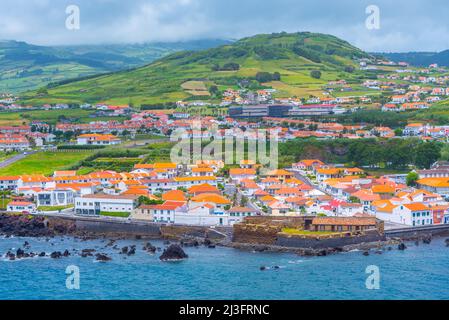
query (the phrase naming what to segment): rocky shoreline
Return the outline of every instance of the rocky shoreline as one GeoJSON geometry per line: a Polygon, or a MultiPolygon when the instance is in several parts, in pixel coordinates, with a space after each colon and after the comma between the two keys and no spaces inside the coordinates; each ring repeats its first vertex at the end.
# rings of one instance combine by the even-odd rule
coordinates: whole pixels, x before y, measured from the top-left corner
{"type": "MultiPolygon", "coordinates": [[[[353,251],[363,251],[363,255],[376,254],[395,249],[403,250],[407,248],[404,241],[427,244],[432,241],[432,235],[422,235],[405,239],[395,238],[373,242],[348,245],[340,247],[315,249],[307,248],[281,247],[281,246],[232,242],[228,239],[211,239],[204,237],[180,235],[172,243],[165,239],[164,244],[166,248],[157,248],[149,242],[141,249],[151,254],[162,251],[161,260],[166,261],[185,259],[187,255],[183,252],[182,247],[195,247],[204,246],[212,249],[219,246],[254,252],[293,253],[302,256],[324,256],[353,251]]],[[[105,247],[111,247],[124,255],[133,255],[137,251],[135,246],[120,248],[114,243],[118,240],[131,239],[157,239],[153,236],[147,237],[140,235],[132,235],[124,233],[113,233],[89,232],[78,230],[73,220],[55,219],[48,220],[44,217],[0,214],[0,233],[6,237],[14,236],[23,237],[43,237],[48,240],[57,236],[71,236],[84,241],[98,239],[103,239],[108,242],[105,247]]],[[[85,249],[79,252],[72,252],[67,249],[63,252],[53,252],[49,254],[38,252],[25,252],[22,248],[16,252],[8,251],[4,256],[9,259],[48,256],[55,259],[77,254],[83,257],[93,257],[102,262],[111,261],[109,256],[91,249],[85,249]]],[[[448,238],[445,245],[449,246],[448,238]]],[[[26,242],[23,249],[27,248],[26,242]]],[[[164,240],[161,236],[159,239],[164,240]]]]}

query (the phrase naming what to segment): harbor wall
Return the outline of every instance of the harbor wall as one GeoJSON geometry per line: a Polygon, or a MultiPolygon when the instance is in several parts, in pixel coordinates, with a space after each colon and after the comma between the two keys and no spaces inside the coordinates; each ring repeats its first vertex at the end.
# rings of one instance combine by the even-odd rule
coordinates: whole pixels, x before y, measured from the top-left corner
{"type": "Polygon", "coordinates": [[[386,240],[386,237],[376,232],[373,232],[358,236],[342,237],[336,238],[322,239],[304,238],[288,236],[283,236],[281,235],[277,237],[276,244],[278,246],[284,247],[299,248],[305,248],[318,249],[343,247],[349,245],[353,245],[357,244],[374,242],[386,240]]]}
{"type": "Polygon", "coordinates": [[[410,239],[415,239],[424,236],[449,236],[449,224],[445,224],[441,225],[436,225],[417,227],[412,227],[396,229],[386,230],[385,233],[387,237],[392,238],[400,238],[405,240],[410,239]]]}

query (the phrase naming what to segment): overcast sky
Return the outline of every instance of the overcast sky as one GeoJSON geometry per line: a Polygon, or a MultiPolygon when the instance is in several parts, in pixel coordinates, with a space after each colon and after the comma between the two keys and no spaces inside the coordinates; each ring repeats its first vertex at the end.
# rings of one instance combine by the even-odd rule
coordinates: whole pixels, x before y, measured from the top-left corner
{"type": "Polygon", "coordinates": [[[115,43],[162,41],[179,41],[195,39],[216,38],[236,39],[259,33],[309,31],[333,34],[367,51],[438,51],[449,49],[449,1],[443,0],[306,0],[98,0],[0,0],[0,39],[9,40],[21,40],[40,45],[115,43]],[[70,30],[66,29],[66,8],[70,5],[77,5],[80,10],[80,30],[70,30]],[[365,11],[368,5],[377,5],[380,10],[380,29],[368,29],[364,23],[368,16],[365,11]]]}

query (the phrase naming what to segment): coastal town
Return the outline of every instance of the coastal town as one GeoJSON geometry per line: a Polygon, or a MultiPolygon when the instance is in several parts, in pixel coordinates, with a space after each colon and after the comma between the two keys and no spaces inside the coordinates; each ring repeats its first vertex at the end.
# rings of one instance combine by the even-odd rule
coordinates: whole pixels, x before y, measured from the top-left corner
{"type": "MultiPolygon", "coordinates": [[[[278,318],[290,308],[297,314],[301,303],[310,300],[342,301],[441,300],[448,299],[449,199],[449,24],[444,14],[449,7],[444,1],[404,3],[379,0],[375,3],[326,1],[257,1],[158,0],[25,1],[2,0],[0,4],[0,284],[0,300],[141,301],[143,308],[177,318],[278,318]]],[[[324,312],[336,316],[336,305],[324,312]]]]}
{"type": "MultiPolygon", "coordinates": [[[[369,109],[386,113],[428,109],[449,95],[449,88],[444,86],[449,80],[446,69],[434,64],[422,69],[410,69],[407,63],[361,60],[360,69],[371,70],[387,66],[393,68],[391,73],[358,84],[371,92],[389,92],[389,95],[338,96],[338,92],[350,93],[355,89],[344,80],[328,82],[320,97],[298,98],[275,98],[275,88],[255,91],[226,89],[219,107],[228,107],[228,114],[199,115],[191,109],[209,107],[209,103],[198,101],[192,103],[178,102],[176,110],[139,110],[129,105],[89,104],[74,106],[80,110],[88,111],[93,120],[81,123],[60,115],[56,122],[33,120],[20,125],[0,126],[0,148],[6,155],[4,169],[34,154],[54,151],[54,155],[90,151],[91,162],[46,169],[46,173],[34,172],[0,175],[0,187],[3,197],[3,207],[6,212],[36,215],[51,215],[73,217],[88,217],[169,225],[234,228],[258,217],[267,219],[312,217],[321,224],[314,230],[303,227],[280,229],[292,236],[311,237],[327,231],[332,235],[361,231],[368,225],[377,230],[449,224],[449,162],[428,157],[423,168],[405,162],[399,171],[383,174],[379,163],[361,166],[325,161],[324,157],[306,158],[298,153],[294,162],[283,161],[277,169],[261,171],[262,165],[255,159],[244,158],[230,165],[222,159],[197,159],[188,163],[177,163],[169,160],[169,148],[162,160],[137,152],[158,145],[173,147],[172,133],[183,129],[181,138],[204,141],[222,141],[243,135],[247,142],[262,140],[253,130],[265,129],[276,135],[277,144],[306,139],[328,140],[366,140],[405,141],[416,138],[423,143],[445,143],[449,135],[449,126],[425,122],[409,122],[400,128],[368,123],[340,123],[331,117],[369,109]],[[128,154],[113,155],[116,149],[127,149],[128,154]]],[[[74,108],[66,104],[27,106],[16,103],[17,96],[4,95],[0,108],[7,112],[22,113],[44,110],[52,113],[74,108]]]]}

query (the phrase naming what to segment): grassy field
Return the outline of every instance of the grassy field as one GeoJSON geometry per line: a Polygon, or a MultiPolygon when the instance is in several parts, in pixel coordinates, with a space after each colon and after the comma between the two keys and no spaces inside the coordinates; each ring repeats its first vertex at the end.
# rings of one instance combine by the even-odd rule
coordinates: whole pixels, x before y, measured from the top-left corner
{"type": "Polygon", "coordinates": [[[51,175],[55,171],[64,169],[73,165],[91,155],[93,151],[81,151],[79,152],[41,152],[33,154],[7,167],[0,169],[0,175],[12,175],[35,174],[51,175]]]}
{"type": "Polygon", "coordinates": [[[88,123],[94,121],[107,121],[109,120],[122,121],[126,119],[125,117],[89,117],[95,111],[73,108],[69,109],[55,110],[36,110],[30,111],[8,112],[0,112],[0,125],[21,125],[30,123],[32,121],[42,121],[54,125],[63,117],[77,123],[88,123]]]}
{"type": "Polygon", "coordinates": [[[124,212],[100,212],[101,217],[102,216],[113,217],[128,218],[130,215],[130,213],[124,212]]]}
{"type": "Polygon", "coordinates": [[[302,230],[291,228],[286,228],[282,229],[282,232],[291,235],[331,235],[336,233],[334,232],[314,231],[302,230]]]}
{"type": "Polygon", "coordinates": [[[75,206],[73,205],[69,205],[65,206],[41,206],[37,208],[39,211],[52,212],[52,211],[54,212],[63,210],[67,209],[72,208],[75,206]]]}

